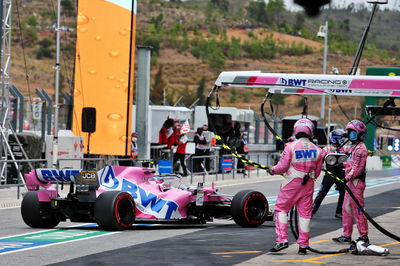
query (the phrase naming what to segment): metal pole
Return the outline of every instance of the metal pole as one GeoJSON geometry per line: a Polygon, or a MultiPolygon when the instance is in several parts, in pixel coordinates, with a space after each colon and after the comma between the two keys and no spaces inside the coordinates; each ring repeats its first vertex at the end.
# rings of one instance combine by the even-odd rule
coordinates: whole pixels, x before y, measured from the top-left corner
{"type": "Polygon", "coordinates": [[[368,22],[367,26],[364,31],[355,57],[353,62],[352,67],[349,73],[349,75],[356,75],[357,69],[359,65],[360,60],[363,52],[364,47],[368,34],[372,20],[377,9],[378,5],[377,3],[374,3],[372,12],[368,22]]]}
{"type": "MultiPolygon", "coordinates": [[[[324,38],[324,45],[323,62],[323,74],[326,74],[327,57],[328,43],[328,21],[326,21],[325,24],[324,29],[325,33],[324,38]]],[[[322,95],[321,98],[321,103],[320,116],[323,120],[325,116],[325,95],[322,95]]]]}
{"type": "Polygon", "coordinates": [[[42,90],[42,94],[47,104],[47,134],[49,135],[53,134],[51,133],[52,125],[52,111],[53,101],[49,94],[48,94],[44,88],[42,90]]]}
{"type": "MultiPolygon", "coordinates": [[[[326,74],[327,62],[328,44],[328,36],[329,28],[328,21],[326,21],[325,25],[325,29],[324,48],[324,55],[323,70],[323,74],[326,74]]],[[[329,136],[331,124],[331,104],[332,102],[331,95],[329,95],[328,100],[328,122],[327,139],[327,143],[329,143],[329,136]]],[[[325,101],[325,96],[323,96],[324,98],[325,101]]]]}
{"type": "Polygon", "coordinates": [[[17,108],[13,107],[17,110],[16,115],[17,115],[16,120],[17,122],[15,128],[18,129],[18,132],[23,132],[23,128],[24,112],[24,96],[20,91],[18,88],[13,85],[9,87],[9,89],[11,93],[14,92],[16,98],[17,97],[18,98],[17,105],[18,103],[18,107],[17,108]]]}
{"type": "Polygon", "coordinates": [[[327,144],[329,144],[329,136],[331,125],[331,112],[332,108],[331,107],[332,99],[331,95],[329,95],[328,100],[329,101],[328,106],[328,123],[327,138],[327,144]]]}
{"type": "MultiPolygon", "coordinates": [[[[1,56],[0,61],[1,81],[1,108],[1,116],[0,114],[1,120],[4,116],[5,110],[4,102],[5,94],[4,69],[3,56],[4,58],[3,47],[3,29],[5,22],[4,20],[3,22],[3,0],[0,0],[0,20],[1,24],[0,29],[0,50],[1,56]]],[[[3,158],[3,152],[5,156],[7,156],[6,152],[3,149],[3,143],[1,143],[0,148],[0,158],[3,158]]],[[[0,125],[0,126],[4,126],[5,125],[0,125]]],[[[0,175],[2,174],[1,172],[0,175]]]]}
{"type": "Polygon", "coordinates": [[[138,46],[138,73],[136,91],[136,132],[138,132],[138,137],[137,141],[138,149],[138,160],[146,160],[150,159],[150,155],[149,128],[150,123],[148,123],[149,107],[150,81],[150,67],[151,51],[152,47],[138,46]]]}
{"type": "Polygon", "coordinates": [[[55,92],[54,115],[54,126],[53,149],[53,154],[52,167],[55,168],[57,167],[58,153],[58,128],[59,106],[59,89],[60,83],[59,85],[60,71],[60,22],[61,4],[61,0],[57,0],[57,13],[56,36],[56,63],[54,68],[55,70],[55,92]]]}

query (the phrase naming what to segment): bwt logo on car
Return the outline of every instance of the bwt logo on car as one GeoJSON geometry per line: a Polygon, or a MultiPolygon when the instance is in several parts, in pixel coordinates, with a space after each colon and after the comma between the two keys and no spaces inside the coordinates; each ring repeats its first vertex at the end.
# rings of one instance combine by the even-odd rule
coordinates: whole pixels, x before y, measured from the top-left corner
{"type": "Polygon", "coordinates": [[[153,215],[158,218],[171,219],[175,219],[182,218],[178,210],[178,204],[173,201],[160,198],[155,194],[147,191],[130,180],[124,178],[118,179],[115,175],[114,171],[111,167],[107,167],[101,172],[100,176],[100,180],[101,188],[104,188],[106,190],[118,190],[125,191],[131,194],[135,201],[137,207],[140,211],[144,213],[153,215]]]}
{"type": "Polygon", "coordinates": [[[37,177],[41,179],[42,181],[55,182],[59,181],[62,182],[70,182],[74,180],[74,175],[80,174],[81,170],[71,169],[60,170],[52,169],[37,169],[36,172],[37,177]]]}
{"type": "Polygon", "coordinates": [[[309,159],[316,158],[317,156],[317,150],[315,149],[312,149],[308,150],[297,150],[295,151],[295,155],[296,159],[309,159]]]}
{"type": "Polygon", "coordinates": [[[351,94],[352,92],[352,90],[342,89],[333,89],[329,90],[330,93],[341,94],[351,94]]]}
{"type": "Polygon", "coordinates": [[[302,79],[288,79],[280,78],[280,81],[281,85],[285,85],[300,86],[305,86],[307,81],[308,80],[302,79]]]}

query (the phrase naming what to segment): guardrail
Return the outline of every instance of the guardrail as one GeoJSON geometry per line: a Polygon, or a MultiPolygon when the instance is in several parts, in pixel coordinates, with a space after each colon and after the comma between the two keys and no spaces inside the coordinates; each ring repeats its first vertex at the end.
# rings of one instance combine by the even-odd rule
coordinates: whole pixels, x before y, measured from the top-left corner
{"type": "Polygon", "coordinates": [[[20,188],[25,186],[23,175],[24,173],[28,173],[31,169],[30,164],[35,167],[43,167],[48,161],[44,159],[21,159],[19,160],[0,160],[0,189],[7,188],[17,187],[17,199],[21,198],[20,197],[20,188]]]}
{"type": "MultiPolygon", "coordinates": [[[[228,175],[232,179],[242,178],[240,179],[249,178],[254,174],[260,176],[260,169],[251,167],[247,165],[242,164],[238,164],[238,159],[230,154],[225,154],[221,156],[217,155],[191,156],[192,161],[198,159],[208,160],[213,160],[214,166],[209,172],[203,165],[203,171],[194,171],[192,164],[188,168],[190,171],[190,183],[193,184],[193,176],[197,176],[199,175],[203,176],[203,181],[206,175],[215,174],[215,181],[219,181],[219,175],[221,176],[221,180],[225,180],[228,175]],[[228,160],[224,162],[220,159],[225,159],[228,160]]],[[[265,165],[274,165],[279,157],[280,153],[274,152],[268,152],[264,153],[256,153],[240,154],[248,159],[259,163],[265,165]]]]}
{"type": "MultiPolygon", "coordinates": [[[[228,179],[249,178],[255,174],[259,176],[260,169],[247,166],[238,166],[238,159],[229,154],[225,154],[221,156],[217,154],[198,156],[190,155],[185,158],[186,166],[190,176],[189,182],[193,185],[196,176],[201,178],[204,183],[206,176],[215,175],[215,181],[228,179]],[[231,160],[230,169],[223,169],[221,159],[226,159],[231,160]],[[195,168],[195,164],[200,167],[200,170],[195,168]]],[[[20,194],[20,188],[24,186],[23,174],[28,173],[31,169],[27,163],[32,163],[35,168],[45,168],[49,167],[46,159],[30,159],[28,160],[0,160],[0,168],[1,172],[0,179],[0,189],[6,188],[17,187],[17,197],[19,200],[20,194]]],[[[142,164],[128,157],[102,156],[97,158],[59,159],[59,164],[74,161],[78,162],[74,168],[83,169],[92,169],[99,170],[108,165],[138,166],[142,164]]],[[[279,153],[273,152],[268,152],[264,153],[250,153],[243,155],[248,159],[258,162],[265,165],[273,165],[279,156],[279,153]]]]}

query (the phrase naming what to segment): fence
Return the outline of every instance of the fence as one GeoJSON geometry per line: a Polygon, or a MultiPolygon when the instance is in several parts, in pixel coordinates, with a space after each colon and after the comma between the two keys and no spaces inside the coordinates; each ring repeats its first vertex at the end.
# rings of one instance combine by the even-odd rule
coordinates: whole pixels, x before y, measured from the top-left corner
{"type": "MultiPolygon", "coordinates": [[[[243,164],[243,165],[239,167],[238,160],[237,158],[229,154],[225,154],[221,156],[217,155],[197,156],[191,156],[192,162],[196,160],[212,160],[214,167],[208,170],[203,162],[202,171],[197,171],[193,167],[189,168],[191,173],[190,176],[190,183],[193,184],[193,176],[200,175],[204,176],[206,175],[215,174],[215,180],[218,181],[221,175],[221,180],[225,180],[226,176],[229,175],[231,179],[244,178],[250,178],[253,174],[260,175],[260,168],[254,168],[248,165],[243,164]]],[[[272,152],[265,153],[257,153],[241,154],[246,158],[264,165],[274,165],[280,153],[272,152]]]]}
{"type": "MultiPolygon", "coordinates": [[[[249,178],[253,175],[259,176],[260,169],[247,166],[239,167],[237,159],[231,155],[226,154],[221,156],[217,154],[198,156],[187,156],[185,160],[188,169],[190,173],[190,183],[192,185],[196,176],[201,177],[204,183],[206,175],[215,175],[215,180],[225,180],[228,176],[232,179],[249,178]]],[[[17,197],[19,200],[20,194],[20,188],[24,186],[23,174],[27,173],[31,170],[30,163],[35,168],[48,168],[47,160],[43,159],[32,159],[28,160],[0,160],[0,164],[2,169],[5,174],[0,176],[0,189],[13,187],[17,187],[17,197]]],[[[61,159],[58,161],[79,161],[79,165],[78,169],[92,169],[99,170],[108,165],[113,165],[138,166],[144,163],[136,161],[129,158],[110,156],[102,156],[95,158],[71,159],[61,159]]],[[[265,165],[273,165],[280,153],[270,152],[268,153],[250,153],[244,156],[249,159],[265,165]]]]}

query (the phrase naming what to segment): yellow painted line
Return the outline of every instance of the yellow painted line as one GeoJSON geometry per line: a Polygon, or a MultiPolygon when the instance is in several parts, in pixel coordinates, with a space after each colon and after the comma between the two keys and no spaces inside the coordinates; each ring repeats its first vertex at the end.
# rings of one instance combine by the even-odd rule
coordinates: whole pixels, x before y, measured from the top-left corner
{"type": "Polygon", "coordinates": [[[311,242],[308,244],[316,244],[330,241],[332,240],[320,240],[318,241],[311,242]]]}
{"type": "Polygon", "coordinates": [[[318,259],[322,259],[326,258],[341,255],[346,254],[348,253],[340,253],[336,254],[332,254],[316,257],[311,258],[302,260],[274,260],[274,262],[304,262],[320,264],[325,264],[325,262],[318,261],[318,259]]]}
{"type": "Polygon", "coordinates": [[[323,262],[315,261],[299,260],[273,260],[273,262],[306,262],[320,264],[326,264],[323,262]]]}
{"type": "Polygon", "coordinates": [[[390,208],[400,209],[400,207],[392,207],[390,208]]]}
{"type": "MultiPolygon", "coordinates": [[[[349,253],[339,253],[337,254],[332,254],[316,257],[311,258],[302,260],[273,260],[273,262],[303,262],[321,264],[326,264],[325,262],[319,261],[318,260],[330,257],[347,254],[349,253]]],[[[400,244],[400,242],[393,242],[391,243],[385,244],[383,245],[379,245],[382,247],[394,245],[400,244]]],[[[318,241],[317,241],[313,243],[320,242],[318,241]]],[[[324,241],[324,242],[326,241],[322,240],[320,241],[324,241]]],[[[325,240],[328,241],[330,240],[325,240]]]]}
{"type": "Polygon", "coordinates": [[[400,242],[393,242],[391,243],[385,244],[383,245],[379,245],[382,247],[394,245],[400,244],[400,242]]]}
{"type": "Polygon", "coordinates": [[[223,257],[228,258],[233,257],[229,255],[224,255],[223,257]]]}
{"type": "Polygon", "coordinates": [[[232,252],[224,252],[216,253],[212,253],[210,254],[217,255],[222,255],[237,254],[254,254],[263,252],[261,251],[234,251],[232,252]]]}

